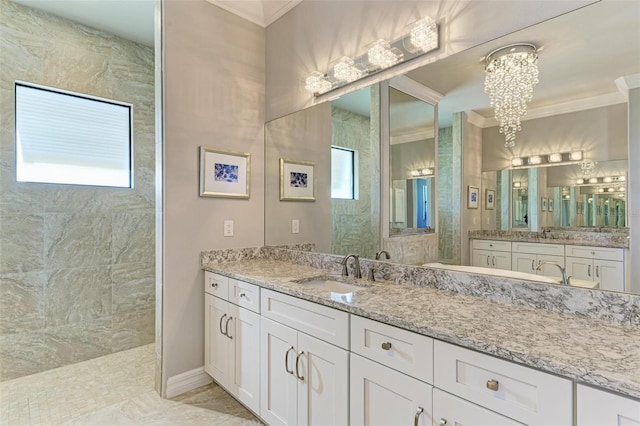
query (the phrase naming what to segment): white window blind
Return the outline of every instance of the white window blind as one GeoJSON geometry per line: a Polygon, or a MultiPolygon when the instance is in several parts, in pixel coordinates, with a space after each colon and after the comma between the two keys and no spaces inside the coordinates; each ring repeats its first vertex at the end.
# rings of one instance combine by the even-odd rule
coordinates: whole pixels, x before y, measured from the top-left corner
{"type": "Polygon", "coordinates": [[[16,112],[16,160],[17,180],[21,182],[32,182],[122,187],[132,187],[131,126],[131,105],[103,99],[16,82],[15,86],[16,112]]]}
{"type": "Polygon", "coordinates": [[[331,147],[331,197],[342,199],[355,199],[354,185],[355,181],[355,151],[338,147],[331,147]]]}

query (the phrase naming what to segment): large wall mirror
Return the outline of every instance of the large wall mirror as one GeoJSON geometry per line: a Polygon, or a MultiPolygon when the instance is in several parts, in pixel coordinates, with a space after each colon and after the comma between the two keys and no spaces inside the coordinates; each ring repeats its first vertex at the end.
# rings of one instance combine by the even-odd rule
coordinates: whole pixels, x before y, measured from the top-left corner
{"type": "MultiPolygon", "coordinates": [[[[287,139],[292,150],[309,144],[314,146],[296,157],[314,157],[317,164],[317,197],[314,203],[280,202],[278,198],[276,172],[266,172],[266,244],[313,242],[319,252],[338,252],[333,238],[346,242],[345,253],[356,251],[368,258],[386,245],[394,229],[418,229],[417,216],[434,218],[437,232],[435,260],[464,264],[468,259],[467,231],[475,229],[513,229],[538,231],[545,227],[628,227],[628,194],[624,183],[639,159],[628,159],[628,101],[615,83],[619,78],[640,73],[640,36],[637,21],[638,6],[633,2],[603,1],[456,54],[408,73],[406,77],[444,96],[437,104],[433,170],[435,178],[406,175],[431,169],[430,159],[414,157],[416,165],[395,163],[405,157],[399,136],[390,134],[389,159],[380,153],[379,104],[381,83],[360,96],[369,99],[368,116],[332,102],[318,105],[266,124],[266,154],[268,171],[283,156],[297,156],[278,147],[287,139]],[[484,89],[484,56],[497,48],[519,42],[534,43],[539,49],[539,79],[514,147],[506,149],[484,89]],[[360,170],[360,183],[369,178],[372,184],[370,204],[333,207],[330,196],[330,159],[336,107],[364,118],[362,126],[343,125],[340,131],[369,132],[370,150],[378,152],[366,160],[368,170],[360,170]],[[583,160],[559,166],[520,168],[512,166],[512,158],[582,151],[583,160]],[[368,218],[338,233],[333,230],[336,215],[356,210],[368,218]],[[389,199],[380,204],[380,181],[381,159],[390,160],[389,199]],[[467,186],[479,186],[481,190],[478,209],[467,209],[467,186]],[[429,178],[436,181],[433,202],[435,214],[415,208],[426,201],[429,209],[429,178]],[[292,138],[273,131],[292,119],[297,133],[292,138]],[[360,233],[365,233],[372,248],[349,243],[360,233]],[[300,220],[300,234],[291,234],[291,221],[294,215],[300,220]],[[304,222],[317,230],[316,234],[303,235],[304,222]],[[485,189],[490,189],[493,204],[487,209],[485,189]],[[388,222],[389,232],[379,231],[386,227],[375,220],[388,222]],[[452,152],[452,160],[442,161],[447,152],[452,152]],[[409,194],[425,194],[420,198],[410,198],[409,194]],[[404,170],[405,176],[398,175],[395,170],[404,170]],[[459,147],[455,144],[456,137],[462,141],[459,147]]],[[[398,110],[411,103],[405,94],[389,92],[390,108],[398,110]]],[[[402,113],[398,118],[388,117],[391,128],[405,118],[402,113]]],[[[349,223],[355,219],[344,215],[342,220],[349,223]]],[[[403,238],[396,238],[397,244],[405,244],[403,238]]]]}

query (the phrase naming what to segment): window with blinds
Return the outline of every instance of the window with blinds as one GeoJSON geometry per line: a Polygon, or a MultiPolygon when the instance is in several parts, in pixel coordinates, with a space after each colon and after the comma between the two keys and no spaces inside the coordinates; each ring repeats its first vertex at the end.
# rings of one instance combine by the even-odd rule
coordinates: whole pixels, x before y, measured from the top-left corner
{"type": "Polygon", "coordinates": [[[120,187],[132,187],[132,105],[124,103],[20,82],[15,82],[15,112],[16,164],[17,182],[28,182],[120,187]]]}

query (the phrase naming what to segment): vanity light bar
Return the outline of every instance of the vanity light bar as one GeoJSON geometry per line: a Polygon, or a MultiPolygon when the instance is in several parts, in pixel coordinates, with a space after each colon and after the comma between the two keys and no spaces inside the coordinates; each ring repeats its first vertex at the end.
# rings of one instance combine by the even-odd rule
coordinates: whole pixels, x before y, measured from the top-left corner
{"type": "MultiPolygon", "coordinates": [[[[587,185],[608,184],[612,184],[624,182],[626,181],[626,176],[615,176],[597,177],[593,177],[586,180],[584,178],[580,178],[576,179],[576,185],[587,185]]],[[[621,188],[625,188],[622,185],[621,188]]]]}
{"type": "Polygon", "coordinates": [[[434,176],[434,169],[430,168],[424,168],[422,169],[415,169],[411,171],[411,175],[416,177],[421,176],[434,176]]]}
{"type": "Polygon", "coordinates": [[[517,168],[544,167],[559,165],[570,164],[574,162],[581,161],[583,158],[583,151],[571,151],[573,152],[558,153],[554,153],[543,155],[533,155],[526,157],[515,157],[511,159],[511,168],[517,168]]]}

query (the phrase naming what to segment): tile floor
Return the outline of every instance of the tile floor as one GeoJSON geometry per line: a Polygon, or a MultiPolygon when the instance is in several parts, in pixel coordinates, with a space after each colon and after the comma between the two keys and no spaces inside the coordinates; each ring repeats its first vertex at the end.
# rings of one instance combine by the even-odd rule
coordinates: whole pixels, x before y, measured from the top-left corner
{"type": "Polygon", "coordinates": [[[215,384],[207,385],[168,400],[161,399],[154,390],[154,344],[140,347],[91,360],[0,383],[0,425],[14,426],[23,425],[230,425],[260,425],[259,420],[215,384]]]}

